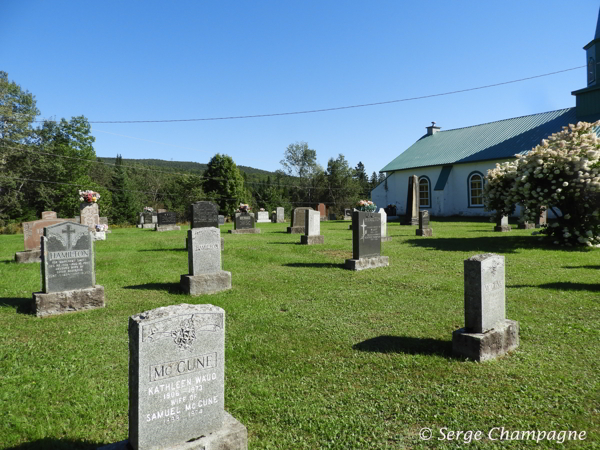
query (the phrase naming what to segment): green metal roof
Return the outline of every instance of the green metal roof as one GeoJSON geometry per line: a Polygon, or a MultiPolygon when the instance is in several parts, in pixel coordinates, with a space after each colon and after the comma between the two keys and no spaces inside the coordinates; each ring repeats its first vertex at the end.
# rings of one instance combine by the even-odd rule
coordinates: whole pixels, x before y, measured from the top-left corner
{"type": "Polygon", "coordinates": [[[575,107],[549,112],[514,118],[469,127],[437,132],[432,135],[425,135],[383,168],[379,172],[388,172],[419,167],[454,164],[498,159],[511,158],[516,154],[524,154],[540,143],[542,139],[546,138],[552,134],[561,131],[563,126],[577,122],[575,107]]]}

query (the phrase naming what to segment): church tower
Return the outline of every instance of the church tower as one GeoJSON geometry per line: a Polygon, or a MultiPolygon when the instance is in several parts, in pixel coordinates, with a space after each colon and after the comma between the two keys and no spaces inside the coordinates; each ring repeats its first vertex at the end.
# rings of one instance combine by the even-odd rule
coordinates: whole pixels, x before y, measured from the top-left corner
{"type": "Polygon", "coordinates": [[[600,74],[598,68],[600,61],[600,13],[599,15],[595,35],[593,40],[588,43],[584,48],[586,52],[587,80],[587,87],[571,93],[576,96],[576,112],[578,120],[593,121],[600,119],[600,74]]]}

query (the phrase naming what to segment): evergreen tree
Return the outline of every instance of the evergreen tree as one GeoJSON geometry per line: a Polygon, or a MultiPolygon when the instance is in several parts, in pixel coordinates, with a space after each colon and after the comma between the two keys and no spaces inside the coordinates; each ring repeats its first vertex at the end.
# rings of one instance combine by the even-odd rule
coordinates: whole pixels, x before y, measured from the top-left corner
{"type": "Polygon", "coordinates": [[[128,223],[132,224],[136,222],[137,218],[137,210],[134,198],[130,186],[126,169],[122,165],[122,159],[121,155],[117,155],[112,182],[113,193],[112,194],[112,215],[111,220],[115,223],[128,223]]]}
{"type": "Polygon", "coordinates": [[[226,215],[233,215],[240,203],[246,202],[246,198],[248,194],[244,187],[244,180],[237,166],[231,157],[227,155],[216,154],[209,162],[207,169],[203,175],[205,178],[203,187],[208,197],[214,200],[219,206],[220,212],[226,215]]]}

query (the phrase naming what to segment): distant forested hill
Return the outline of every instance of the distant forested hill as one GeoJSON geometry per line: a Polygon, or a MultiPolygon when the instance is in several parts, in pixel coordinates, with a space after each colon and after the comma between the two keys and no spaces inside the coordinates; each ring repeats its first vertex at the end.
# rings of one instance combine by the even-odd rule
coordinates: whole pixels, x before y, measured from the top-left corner
{"type": "MultiPolygon", "coordinates": [[[[186,172],[194,174],[200,174],[206,170],[207,164],[194,162],[176,161],[168,161],[156,159],[127,159],[123,158],[122,161],[124,165],[129,166],[142,165],[156,168],[164,171],[181,172],[186,172]]],[[[267,171],[250,167],[238,165],[239,170],[249,175],[254,175],[265,176],[274,175],[274,172],[267,171]]],[[[115,158],[97,157],[100,161],[111,164],[115,164],[115,158]]]]}

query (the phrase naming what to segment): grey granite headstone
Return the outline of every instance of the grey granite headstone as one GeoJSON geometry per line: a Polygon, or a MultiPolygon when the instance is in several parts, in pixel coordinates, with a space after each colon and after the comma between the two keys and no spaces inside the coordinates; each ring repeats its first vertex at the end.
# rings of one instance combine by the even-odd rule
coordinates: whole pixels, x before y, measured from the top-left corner
{"type": "Polygon", "coordinates": [[[307,245],[320,244],[324,244],[324,236],[320,235],[320,212],[316,211],[308,210],[305,214],[305,234],[301,238],[301,244],[307,245]]]}
{"type": "Polygon", "coordinates": [[[176,213],[174,212],[160,212],[158,215],[158,226],[175,225],[176,223],[176,213]]]}
{"type": "Polygon", "coordinates": [[[290,227],[287,228],[287,232],[291,234],[304,234],[305,218],[306,211],[314,210],[310,207],[300,207],[296,208],[292,211],[291,218],[290,227]]]}
{"type": "Polygon", "coordinates": [[[492,359],[516,348],[519,343],[519,327],[518,322],[505,319],[505,263],[504,256],[488,253],[474,256],[464,261],[464,295],[465,327],[453,332],[453,353],[479,361],[492,359]]]}
{"type": "Polygon", "coordinates": [[[497,218],[497,222],[495,228],[494,226],[494,231],[499,232],[506,232],[511,231],[511,227],[508,222],[508,216],[503,215],[497,218]]]}
{"type": "Polygon", "coordinates": [[[253,214],[249,213],[241,213],[235,215],[234,229],[238,230],[243,229],[249,229],[255,227],[255,220],[253,214]]]}
{"type": "Polygon", "coordinates": [[[364,269],[389,266],[389,258],[380,255],[381,249],[381,219],[380,214],[371,212],[354,211],[352,218],[353,252],[353,258],[346,260],[345,267],[352,270],[360,270],[364,269]]]}
{"type": "Polygon", "coordinates": [[[223,215],[218,215],[218,225],[224,225],[225,223],[225,216],[223,215]]]}
{"type": "Polygon", "coordinates": [[[418,204],[419,206],[418,177],[415,175],[409,177],[408,184],[408,188],[406,208],[404,219],[402,223],[404,225],[418,225],[418,204]]]}
{"type": "Polygon", "coordinates": [[[432,236],[433,234],[432,230],[429,224],[429,212],[426,210],[419,210],[419,227],[416,231],[416,235],[421,236],[432,236]]]}
{"type": "Polygon", "coordinates": [[[201,201],[190,204],[191,228],[214,227],[218,228],[219,224],[218,206],[212,202],[206,201],[201,201]]]}
{"type": "Polygon", "coordinates": [[[195,305],[182,304],[159,308],[129,317],[129,344],[130,352],[129,375],[129,443],[135,450],[158,450],[182,444],[217,431],[223,426],[224,417],[225,321],[225,310],[212,305],[195,305]]]}
{"type": "Polygon", "coordinates": [[[285,223],[284,212],[284,208],[282,207],[277,207],[276,210],[276,222],[279,223],[285,223]]]}

